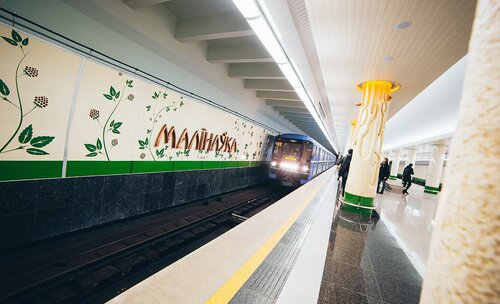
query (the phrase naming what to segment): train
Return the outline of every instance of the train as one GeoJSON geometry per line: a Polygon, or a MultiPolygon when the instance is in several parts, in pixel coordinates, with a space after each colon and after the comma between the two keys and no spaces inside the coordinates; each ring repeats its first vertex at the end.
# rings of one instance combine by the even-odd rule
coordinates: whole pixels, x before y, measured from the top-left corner
{"type": "Polygon", "coordinates": [[[297,134],[280,134],[270,141],[269,146],[269,151],[266,155],[266,160],[268,164],[268,177],[286,186],[299,186],[305,184],[316,176],[335,165],[337,158],[337,154],[331,152],[318,143],[309,136],[297,134]]]}

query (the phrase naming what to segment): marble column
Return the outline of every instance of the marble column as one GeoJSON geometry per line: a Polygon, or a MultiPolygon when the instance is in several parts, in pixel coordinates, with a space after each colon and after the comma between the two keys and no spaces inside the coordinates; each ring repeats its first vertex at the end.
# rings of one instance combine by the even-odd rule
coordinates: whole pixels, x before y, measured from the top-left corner
{"type": "Polygon", "coordinates": [[[390,160],[392,162],[390,174],[390,179],[392,180],[396,180],[399,168],[400,159],[401,154],[401,150],[398,149],[393,151],[393,154],[390,160]]]}
{"type": "MultiPolygon", "coordinates": [[[[349,174],[346,185],[344,199],[347,203],[365,206],[366,207],[372,207],[377,185],[379,165],[381,158],[384,130],[387,117],[390,98],[390,92],[397,90],[400,86],[394,82],[384,81],[367,81],[357,86],[362,92],[362,100],[359,108],[358,119],[353,131],[352,144],[353,154],[350,166],[349,174]]],[[[371,210],[362,208],[350,207],[345,204],[347,210],[354,211],[367,215],[371,215],[371,210]]]]}
{"type": "Polygon", "coordinates": [[[457,126],[451,143],[444,188],[435,217],[426,273],[421,296],[421,303],[500,303],[500,177],[500,92],[500,1],[486,0],[478,0],[476,8],[476,12],[469,49],[469,56],[457,126]]]}
{"type": "Polygon", "coordinates": [[[426,177],[425,188],[424,192],[432,194],[437,194],[439,191],[439,186],[441,178],[446,150],[446,145],[434,144],[430,146],[432,148],[426,177]]]}

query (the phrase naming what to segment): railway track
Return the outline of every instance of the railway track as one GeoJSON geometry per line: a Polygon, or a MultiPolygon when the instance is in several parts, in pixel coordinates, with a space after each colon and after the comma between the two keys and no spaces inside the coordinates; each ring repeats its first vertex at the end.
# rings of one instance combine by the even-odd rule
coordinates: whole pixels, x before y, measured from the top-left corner
{"type": "Polygon", "coordinates": [[[0,281],[0,303],[60,303],[101,302],[127,289],[147,274],[151,274],[171,263],[266,207],[283,196],[285,190],[267,186],[248,188],[199,202],[191,208],[172,213],[159,214],[138,219],[128,225],[122,224],[117,227],[105,227],[99,231],[84,232],[80,235],[52,240],[49,245],[42,243],[6,253],[0,254],[0,266],[2,270],[0,281]]]}

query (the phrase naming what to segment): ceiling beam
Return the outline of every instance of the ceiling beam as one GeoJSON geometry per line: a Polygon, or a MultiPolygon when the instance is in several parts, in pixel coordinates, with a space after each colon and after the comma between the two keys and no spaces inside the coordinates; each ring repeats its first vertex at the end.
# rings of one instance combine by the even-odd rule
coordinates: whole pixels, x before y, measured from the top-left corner
{"type": "Polygon", "coordinates": [[[229,65],[229,70],[228,75],[230,78],[249,79],[285,79],[285,77],[282,73],[277,64],[273,63],[235,63],[229,65]]]}
{"type": "Polygon", "coordinates": [[[267,99],[266,102],[267,105],[272,106],[286,107],[301,108],[305,108],[304,104],[302,102],[292,101],[283,100],[267,99]]]}
{"type": "Polygon", "coordinates": [[[296,122],[298,122],[306,124],[313,125],[317,126],[317,123],[315,121],[307,120],[309,119],[299,118],[286,118],[289,120],[296,122]]]}
{"type": "Polygon", "coordinates": [[[239,43],[235,44],[225,44],[209,45],[207,49],[207,54],[206,58],[208,62],[213,63],[243,63],[266,62],[274,62],[272,58],[264,47],[259,43],[239,43]]]}
{"type": "Polygon", "coordinates": [[[247,89],[255,90],[270,91],[285,91],[293,92],[294,90],[287,80],[265,80],[253,79],[249,79],[244,81],[244,88],[247,89]]]}
{"type": "Polygon", "coordinates": [[[258,98],[267,99],[288,100],[293,101],[301,101],[301,100],[295,92],[285,92],[265,91],[257,91],[256,93],[256,97],[258,98]]]}
{"type": "Polygon", "coordinates": [[[308,115],[302,115],[299,113],[292,113],[280,112],[281,115],[288,119],[296,119],[309,120],[313,120],[313,118],[308,115]]]}
{"type": "Polygon", "coordinates": [[[179,41],[183,42],[188,41],[198,41],[215,39],[247,36],[254,35],[253,31],[248,24],[246,20],[242,17],[240,13],[236,11],[230,11],[226,12],[187,19],[178,20],[176,26],[175,38],[179,41]]]}
{"type": "Polygon", "coordinates": [[[171,0],[123,0],[123,3],[132,9],[134,9],[146,7],[162,3],[170,1],[171,0]]]}
{"type": "Polygon", "coordinates": [[[300,108],[284,107],[274,106],[276,107],[273,107],[275,111],[282,113],[300,113],[310,115],[308,110],[304,108],[300,108]]]}

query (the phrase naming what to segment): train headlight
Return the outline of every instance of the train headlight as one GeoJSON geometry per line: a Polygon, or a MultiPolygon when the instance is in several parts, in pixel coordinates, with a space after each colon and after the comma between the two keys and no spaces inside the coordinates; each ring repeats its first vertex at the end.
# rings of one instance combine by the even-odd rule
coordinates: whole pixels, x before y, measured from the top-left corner
{"type": "Polygon", "coordinates": [[[306,172],[309,171],[309,166],[306,165],[302,167],[302,171],[306,172]]]}
{"type": "Polygon", "coordinates": [[[272,167],[274,167],[278,164],[277,163],[276,161],[272,161],[271,164],[272,167]]]}

